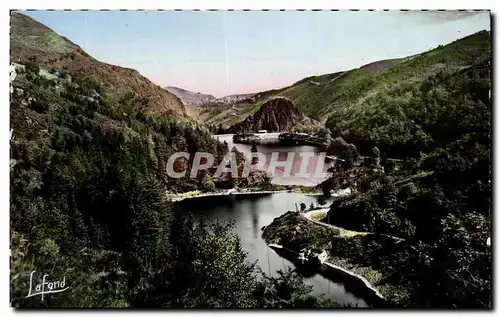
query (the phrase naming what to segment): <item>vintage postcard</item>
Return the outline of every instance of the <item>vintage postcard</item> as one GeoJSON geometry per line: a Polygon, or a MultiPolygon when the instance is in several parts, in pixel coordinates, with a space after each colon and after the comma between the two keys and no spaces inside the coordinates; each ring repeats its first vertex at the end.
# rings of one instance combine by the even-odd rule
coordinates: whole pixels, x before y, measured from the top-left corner
{"type": "Polygon", "coordinates": [[[491,15],[490,11],[216,10],[113,11],[15,10],[10,13],[10,302],[14,308],[230,308],[245,309],[446,308],[492,309],[492,107],[491,96],[492,56],[491,15]]]}

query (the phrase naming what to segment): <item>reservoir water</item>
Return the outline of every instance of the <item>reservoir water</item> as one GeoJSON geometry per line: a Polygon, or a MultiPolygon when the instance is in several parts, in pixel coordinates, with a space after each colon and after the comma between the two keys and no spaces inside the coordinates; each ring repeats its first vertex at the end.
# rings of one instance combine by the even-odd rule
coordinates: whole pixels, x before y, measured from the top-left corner
{"type": "MultiPolygon", "coordinates": [[[[261,237],[261,228],[268,225],[277,217],[291,210],[295,211],[300,207],[300,203],[304,203],[309,207],[311,203],[319,207],[323,202],[325,209],[329,203],[318,196],[310,196],[293,193],[274,193],[276,194],[251,195],[213,196],[183,200],[177,203],[178,208],[184,212],[190,212],[197,218],[203,218],[208,222],[216,220],[230,222],[234,222],[236,234],[240,237],[243,249],[247,252],[249,262],[257,261],[257,265],[266,273],[273,276],[277,276],[277,271],[285,269],[289,267],[294,268],[292,263],[276,254],[265,242],[261,237]]],[[[305,283],[312,286],[314,295],[324,295],[339,303],[352,306],[366,307],[365,301],[346,291],[343,285],[331,281],[318,274],[311,276],[305,277],[305,283]]],[[[265,144],[267,145],[256,145],[259,152],[265,154],[268,163],[272,152],[279,152],[279,160],[286,160],[287,153],[314,152],[309,171],[314,169],[314,160],[318,160],[318,155],[314,146],[283,146],[265,144]]],[[[294,185],[315,186],[325,179],[312,176],[306,177],[293,176],[299,171],[301,157],[295,155],[291,177],[281,177],[283,170],[277,170],[273,178],[273,183],[283,185],[294,185]]],[[[226,141],[231,149],[234,145],[240,152],[250,153],[251,145],[243,144],[233,144],[231,135],[216,135],[221,142],[226,141]]]]}
{"type": "MultiPolygon", "coordinates": [[[[257,265],[266,273],[273,276],[277,276],[276,270],[283,270],[288,267],[295,267],[292,263],[276,254],[265,242],[261,237],[261,228],[271,223],[273,219],[290,210],[296,210],[296,204],[300,209],[300,203],[304,203],[308,206],[312,203],[317,206],[321,204],[317,197],[291,193],[275,193],[277,194],[219,196],[205,197],[185,200],[177,203],[182,212],[190,212],[197,218],[203,218],[208,222],[217,220],[222,221],[235,221],[235,232],[240,238],[243,249],[248,253],[248,260],[252,262],[257,261],[257,265]]],[[[337,302],[353,306],[364,307],[366,303],[352,294],[347,292],[342,284],[332,282],[317,273],[315,276],[305,278],[305,283],[313,287],[313,294],[318,295],[323,294],[337,302]]]]}
{"type": "MultiPolygon", "coordinates": [[[[315,147],[306,145],[298,146],[285,146],[278,144],[258,144],[256,150],[266,156],[266,163],[265,170],[269,170],[268,166],[273,152],[278,152],[277,160],[285,162],[287,158],[293,156],[293,161],[290,176],[283,177],[284,169],[282,166],[275,169],[272,184],[283,185],[292,185],[315,186],[323,181],[328,177],[319,175],[316,171],[317,168],[319,172],[326,172],[331,162],[328,158],[321,158],[315,147]],[[300,176],[299,174],[302,163],[301,152],[308,152],[312,155],[307,166],[306,176],[300,176]]],[[[232,138],[233,134],[231,134],[213,136],[222,142],[227,141],[230,150],[234,146],[239,151],[245,154],[251,153],[251,145],[247,144],[233,143],[232,138]]]]}

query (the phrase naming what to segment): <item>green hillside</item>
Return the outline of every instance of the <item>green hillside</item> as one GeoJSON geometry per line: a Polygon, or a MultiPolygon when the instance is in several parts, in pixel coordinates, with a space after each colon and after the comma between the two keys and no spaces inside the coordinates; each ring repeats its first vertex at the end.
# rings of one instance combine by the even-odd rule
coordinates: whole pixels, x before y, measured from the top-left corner
{"type": "MultiPolygon", "coordinates": [[[[330,300],[310,295],[311,290],[296,272],[280,272],[277,279],[260,272],[255,265],[250,263],[231,227],[225,224],[208,224],[193,219],[190,212],[174,205],[167,198],[167,192],[212,191],[216,185],[209,174],[200,173],[197,179],[167,177],[167,162],[174,152],[184,152],[210,152],[219,163],[228,151],[227,144],[216,141],[207,129],[152,107],[144,107],[132,92],[118,97],[114,88],[103,84],[106,74],[93,68],[66,69],[51,67],[46,62],[58,48],[67,49],[61,43],[69,43],[47,28],[17,13],[13,19],[15,53],[11,57],[11,71],[10,132],[10,304],[17,308],[53,308],[58,307],[81,308],[129,307],[138,308],[308,308],[338,306],[330,300]],[[30,288],[34,289],[45,273],[52,281],[64,279],[69,290],[41,300],[40,296],[26,297],[30,288]],[[35,57],[24,61],[15,57],[33,54],[32,37],[34,33],[48,36],[37,37],[35,57]],[[278,293],[272,291],[278,288],[284,289],[278,293]],[[29,277],[34,273],[33,285],[29,277]]],[[[100,66],[117,69],[111,76],[120,80],[120,87],[130,88],[127,82],[134,79],[120,73],[120,67],[100,66]]],[[[190,170],[191,161],[176,160],[174,167],[175,171],[190,170]]],[[[159,89],[161,97],[170,97],[169,93],[159,89]]]]}
{"type": "Polygon", "coordinates": [[[492,250],[488,241],[491,236],[492,198],[491,165],[492,123],[490,39],[488,31],[479,33],[398,64],[379,76],[370,96],[361,101],[340,109],[326,122],[334,136],[343,136],[332,143],[345,148],[337,154],[346,160],[332,168],[330,179],[322,184],[325,188],[342,186],[356,189],[357,194],[344,200],[335,202],[326,218],[329,223],[353,230],[387,234],[402,238],[411,246],[411,252],[396,252],[383,243],[361,245],[354,241],[350,241],[351,261],[360,266],[369,266],[382,274],[384,283],[396,283],[402,286],[393,297],[399,307],[452,307],[475,308],[492,307],[492,250]],[[380,165],[374,160],[368,160],[358,165],[352,164],[357,150],[363,154],[382,157],[380,165]],[[386,157],[400,157],[397,165],[386,157]]]}
{"type": "Polygon", "coordinates": [[[491,37],[489,31],[482,31],[445,45],[441,45],[427,52],[408,57],[377,61],[352,70],[308,77],[300,80],[288,87],[261,92],[254,95],[254,104],[237,105],[226,105],[221,109],[213,110],[213,115],[202,117],[200,121],[212,125],[215,121],[222,122],[224,126],[235,121],[240,121],[248,115],[253,113],[256,107],[271,97],[282,96],[292,100],[304,115],[323,122],[331,129],[334,135],[351,138],[343,132],[354,131],[371,135],[373,131],[358,120],[364,117],[371,117],[375,118],[379,115],[390,117],[394,115],[393,110],[384,107],[388,95],[399,97],[394,101],[400,104],[404,98],[409,97],[411,87],[415,88],[429,77],[441,73],[452,73],[471,66],[487,59],[491,53],[491,37]]]}
{"type": "MultiPolygon", "coordinates": [[[[419,151],[425,151],[443,141],[446,128],[440,124],[451,125],[462,118],[455,118],[453,114],[461,107],[474,104],[485,106],[488,102],[487,92],[491,84],[489,71],[490,65],[491,44],[489,32],[483,31],[397,64],[381,74],[372,77],[362,74],[357,82],[363,82],[370,87],[361,93],[352,93],[350,97],[338,98],[329,105],[330,112],[326,125],[332,132],[332,136],[342,136],[346,141],[354,143],[363,151],[369,151],[373,146],[377,146],[386,154],[395,156],[418,155],[419,151]],[[467,69],[475,73],[471,79],[480,90],[469,95],[470,89],[464,82],[467,69]],[[457,79],[444,80],[452,77],[457,79]]],[[[346,90],[337,91],[336,96],[346,90]]]]}
{"type": "Polygon", "coordinates": [[[344,73],[336,73],[306,78],[276,93],[276,94],[290,98],[306,115],[318,119],[324,118],[330,114],[336,117],[343,116],[359,106],[364,106],[367,98],[371,98],[383,90],[405,83],[417,82],[430,75],[442,70],[451,70],[468,66],[478,59],[487,57],[490,53],[490,33],[485,30],[475,34],[456,41],[445,46],[440,46],[428,52],[402,59],[396,59],[376,62],[344,73]]]}
{"type": "MultiPolygon", "coordinates": [[[[28,308],[75,307],[237,308],[264,307],[310,308],[337,305],[329,300],[309,295],[311,289],[304,285],[300,276],[294,272],[282,272],[280,278],[272,278],[260,272],[248,260],[230,226],[219,224],[209,226],[190,217],[189,210],[179,210],[168,201],[165,192],[179,192],[213,190],[214,184],[207,174],[201,179],[166,177],[166,162],[173,152],[211,152],[219,162],[228,150],[227,145],[217,141],[202,127],[159,116],[137,108],[128,100],[114,100],[99,83],[70,74],[71,79],[65,75],[51,74],[34,64],[28,64],[25,68],[17,67],[10,107],[11,144],[10,157],[11,302],[14,307],[28,308]],[[39,297],[26,297],[32,271],[43,272],[55,278],[65,278],[72,290],[40,301],[39,297]],[[277,287],[284,287],[284,291],[277,294],[271,292],[277,287]]],[[[174,165],[189,171],[190,161],[174,165]]]]}
{"type": "MultiPolygon", "coordinates": [[[[394,253],[383,245],[370,246],[368,250],[352,245],[358,254],[357,265],[370,265],[378,270],[387,278],[383,280],[405,285],[398,305],[410,307],[491,307],[491,249],[486,241],[491,235],[491,170],[492,112],[489,91],[491,66],[487,60],[460,71],[433,76],[411,91],[411,101],[405,105],[409,108],[383,126],[373,128],[373,138],[386,137],[378,142],[385,144],[380,153],[399,154],[404,160],[398,170],[391,167],[391,162],[381,159],[385,173],[375,172],[374,165],[343,170],[341,166],[332,171],[332,176],[328,183],[340,183],[345,177],[351,185],[359,188],[359,194],[333,207],[328,217],[333,224],[354,230],[382,233],[405,238],[414,248],[410,254],[394,253]]],[[[369,118],[356,118],[357,127],[368,127],[369,118]]],[[[364,144],[367,152],[370,138],[368,134],[357,144],[364,144]]]]}

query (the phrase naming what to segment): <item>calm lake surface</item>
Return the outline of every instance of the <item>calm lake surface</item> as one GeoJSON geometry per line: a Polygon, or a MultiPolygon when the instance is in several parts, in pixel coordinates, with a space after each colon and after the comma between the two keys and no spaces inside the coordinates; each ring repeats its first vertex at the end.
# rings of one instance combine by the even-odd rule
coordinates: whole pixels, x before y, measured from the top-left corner
{"type": "MultiPolygon", "coordinates": [[[[243,249],[248,252],[248,260],[252,262],[257,261],[257,265],[265,272],[273,276],[277,276],[276,271],[280,269],[285,269],[294,265],[274,252],[261,237],[261,228],[271,223],[273,219],[290,210],[296,210],[295,203],[299,206],[302,201],[308,206],[312,203],[319,205],[317,197],[291,193],[278,193],[263,195],[247,195],[217,196],[189,199],[177,203],[183,212],[190,212],[197,218],[203,218],[208,222],[217,220],[222,221],[235,221],[235,233],[240,237],[243,249]]],[[[344,286],[330,281],[316,273],[314,276],[305,278],[305,283],[313,287],[313,294],[318,295],[323,294],[337,302],[362,307],[367,305],[364,301],[345,291],[344,286]]]]}
{"type": "MultiPolygon", "coordinates": [[[[275,193],[277,194],[254,195],[215,196],[189,199],[178,202],[177,206],[184,212],[190,212],[197,218],[204,218],[207,222],[216,220],[235,223],[235,232],[240,238],[243,249],[247,252],[249,262],[257,261],[257,265],[266,273],[273,276],[277,276],[277,270],[284,270],[289,267],[294,268],[292,263],[276,254],[265,242],[261,237],[261,228],[268,225],[277,217],[291,210],[297,210],[302,202],[309,207],[312,202],[316,207],[320,205],[319,196],[310,196],[293,193],[275,193]]],[[[319,156],[314,146],[287,146],[264,144],[266,145],[257,145],[258,152],[265,154],[267,163],[265,169],[270,161],[272,152],[279,152],[278,160],[286,161],[289,152],[295,152],[291,177],[282,177],[284,168],[277,168],[272,183],[282,185],[295,185],[314,186],[322,182],[326,177],[315,177],[314,173],[319,156]],[[300,169],[301,161],[300,152],[309,152],[314,153],[307,170],[310,175],[306,177],[300,177],[295,175],[300,169]]],[[[354,306],[363,307],[367,306],[364,300],[358,298],[347,292],[342,284],[332,282],[318,274],[305,278],[305,284],[313,286],[313,294],[318,295],[323,294],[337,302],[354,306]]],[[[251,145],[243,144],[233,144],[231,135],[215,135],[221,142],[226,141],[230,149],[234,146],[241,152],[246,154],[251,152],[251,145]]],[[[329,162],[327,158],[323,171],[328,168],[329,162]]],[[[328,202],[324,207],[328,207],[328,202]]]]}
{"type": "MultiPolygon", "coordinates": [[[[289,177],[283,177],[283,167],[276,168],[275,173],[272,179],[272,184],[283,185],[292,185],[315,186],[323,181],[328,177],[316,177],[315,169],[322,165],[323,167],[321,171],[326,172],[331,161],[328,159],[321,160],[319,155],[315,146],[285,146],[277,144],[262,144],[257,146],[258,152],[263,153],[266,157],[266,165],[263,169],[268,170],[268,166],[273,152],[279,152],[278,161],[286,161],[288,156],[293,153],[294,157],[290,175],[289,177]],[[297,174],[299,173],[302,160],[300,156],[300,152],[309,152],[315,154],[310,158],[307,170],[308,177],[299,176],[297,174]]],[[[225,135],[217,135],[213,136],[222,142],[227,141],[230,150],[234,146],[241,152],[245,154],[251,153],[251,145],[247,144],[234,144],[232,140],[233,134],[227,134],[225,135]]]]}

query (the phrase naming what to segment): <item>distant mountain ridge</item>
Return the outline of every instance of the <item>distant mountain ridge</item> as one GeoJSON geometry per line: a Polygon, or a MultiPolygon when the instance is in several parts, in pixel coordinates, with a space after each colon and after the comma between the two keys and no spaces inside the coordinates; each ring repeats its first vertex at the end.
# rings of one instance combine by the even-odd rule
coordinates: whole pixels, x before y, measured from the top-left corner
{"type": "Polygon", "coordinates": [[[240,102],[246,100],[252,100],[252,97],[256,95],[255,93],[251,93],[247,94],[235,94],[226,96],[219,98],[218,99],[219,102],[226,103],[231,103],[240,102]]]}
{"type": "Polygon", "coordinates": [[[244,101],[253,101],[252,97],[256,95],[255,93],[243,94],[236,94],[225,96],[218,98],[214,97],[213,95],[190,91],[186,89],[178,87],[172,86],[168,86],[164,88],[178,97],[179,97],[185,105],[195,105],[197,106],[210,103],[216,103],[231,104],[244,101]]]}
{"type": "Polygon", "coordinates": [[[134,106],[150,111],[156,114],[181,118],[187,118],[186,110],[181,100],[175,95],[153,83],[136,70],[100,62],[88,54],[79,46],[28,16],[18,12],[11,12],[10,45],[10,61],[22,64],[33,62],[49,70],[72,73],[81,77],[90,78],[103,84],[111,96],[117,99],[127,98],[133,100],[134,106]]]}
{"type": "Polygon", "coordinates": [[[210,102],[214,102],[217,98],[212,95],[208,94],[202,94],[204,93],[190,91],[182,88],[170,86],[169,87],[165,87],[165,89],[177,96],[183,103],[183,104],[187,106],[194,105],[199,105],[210,102]]]}
{"type": "MultiPolygon", "coordinates": [[[[296,87],[311,86],[322,87],[330,85],[352,71],[341,71],[333,73],[317,76],[312,76],[304,78],[287,87],[254,93],[231,95],[211,100],[207,103],[201,103],[195,108],[190,110],[190,115],[198,121],[211,125],[221,125],[226,128],[241,122],[249,115],[255,113],[255,109],[259,108],[263,103],[272,98],[277,97],[285,97],[294,102],[299,101],[296,105],[303,112],[310,117],[315,114],[301,107],[299,95],[300,91],[296,91],[296,87]]],[[[377,74],[382,72],[405,59],[401,58],[377,61],[362,66],[359,68],[371,74],[377,74]]],[[[320,117],[318,121],[322,121],[320,117]]]]}
{"type": "Polygon", "coordinates": [[[420,82],[426,78],[442,71],[453,69],[458,70],[465,67],[469,67],[480,59],[486,59],[490,53],[490,32],[483,30],[445,45],[441,45],[429,51],[406,57],[382,60],[373,62],[354,69],[316,76],[312,76],[304,78],[287,87],[265,91],[250,95],[246,102],[235,102],[217,105],[217,110],[213,105],[198,108],[198,120],[209,125],[217,125],[221,124],[226,128],[242,121],[264,102],[270,98],[277,97],[285,97],[291,100],[304,115],[325,123],[329,120],[333,123],[336,117],[339,121],[354,112],[363,112],[367,110],[366,101],[372,101],[376,95],[382,96],[381,92],[388,90],[404,82],[409,85],[420,82]]]}
{"type": "Polygon", "coordinates": [[[331,116],[342,116],[342,113],[348,109],[359,109],[363,107],[365,101],[390,86],[394,86],[403,81],[409,82],[419,82],[429,76],[450,68],[458,69],[472,64],[478,58],[483,58],[488,54],[490,39],[489,32],[484,30],[457,40],[451,43],[439,46],[426,52],[402,58],[389,59],[373,62],[351,70],[318,76],[314,76],[303,79],[290,86],[277,90],[270,91],[268,95],[281,96],[291,99],[304,114],[324,122],[331,116]]]}

